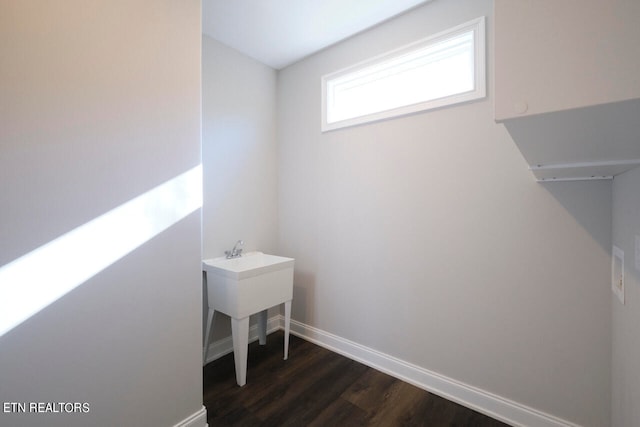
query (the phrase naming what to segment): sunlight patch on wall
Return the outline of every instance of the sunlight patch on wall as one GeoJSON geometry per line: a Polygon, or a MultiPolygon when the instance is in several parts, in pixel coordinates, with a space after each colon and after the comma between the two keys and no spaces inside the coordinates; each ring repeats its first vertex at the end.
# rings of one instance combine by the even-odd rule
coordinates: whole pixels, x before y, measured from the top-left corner
{"type": "Polygon", "coordinates": [[[0,337],[4,334],[95,275],[202,206],[202,167],[197,166],[102,215],[51,241],[0,268],[0,337]]]}

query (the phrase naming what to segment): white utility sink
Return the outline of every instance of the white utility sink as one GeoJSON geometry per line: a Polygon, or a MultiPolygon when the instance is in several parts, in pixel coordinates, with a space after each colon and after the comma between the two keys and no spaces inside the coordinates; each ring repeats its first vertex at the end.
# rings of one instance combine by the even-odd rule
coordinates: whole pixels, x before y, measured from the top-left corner
{"type": "Polygon", "coordinates": [[[203,357],[206,364],[210,333],[216,312],[221,312],[231,317],[235,365],[237,383],[241,386],[246,383],[246,368],[249,320],[250,315],[258,313],[258,330],[260,344],[265,345],[266,338],[267,308],[284,303],[285,307],[285,331],[284,360],[288,358],[288,350],[291,304],[293,293],[293,275],[294,259],[256,252],[249,252],[237,258],[228,259],[224,257],[203,260],[203,269],[206,273],[206,282],[208,293],[208,314],[203,357]]]}
{"type": "Polygon", "coordinates": [[[257,252],[249,252],[239,257],[230,259],[222,257],[205,260],[203,262],[203,268],[207,271],[237,280],[255,276],[270,272],[287,268],[293,268],[294,263],[294,259],[257,252]]]}

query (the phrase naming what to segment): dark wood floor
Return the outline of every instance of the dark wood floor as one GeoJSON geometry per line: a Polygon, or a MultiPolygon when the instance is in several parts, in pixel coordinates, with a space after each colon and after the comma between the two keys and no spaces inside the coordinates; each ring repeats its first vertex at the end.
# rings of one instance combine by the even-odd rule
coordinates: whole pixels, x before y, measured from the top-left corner
{"type": "Polygon", "coordinates": [[[428,426],[432,427],[449,426],[497,427],[507,425],[469,409],[451,402],[361,364],[291,335],[289,357],[287,361],[282,361],[283,333],[279,331],[270,335],[266,346],[259,346],[256,341],[249,346],[247,384],[243,387],[236,386],[233,354],[227,355],[203,367],[204,379],[204,403],[207,409],[209,427],[228,426],[346,426],[428,426]]]}

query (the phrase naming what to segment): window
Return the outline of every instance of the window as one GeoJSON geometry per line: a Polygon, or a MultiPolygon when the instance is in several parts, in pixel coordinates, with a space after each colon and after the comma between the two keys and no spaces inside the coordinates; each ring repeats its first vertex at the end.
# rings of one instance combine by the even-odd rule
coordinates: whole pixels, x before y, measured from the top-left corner
{"type": "Polygon", "coordinates": [[[485,97],[485,18],[481,17],[472,21],[345,69],[322,77],[322,131],[326,131],[403,115],[468,101],[485,97]]]}

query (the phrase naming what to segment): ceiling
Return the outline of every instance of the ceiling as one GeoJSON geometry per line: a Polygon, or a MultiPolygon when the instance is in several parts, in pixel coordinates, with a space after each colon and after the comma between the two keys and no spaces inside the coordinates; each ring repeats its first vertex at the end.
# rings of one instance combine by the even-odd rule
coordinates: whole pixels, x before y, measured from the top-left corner
{"type": "Polygon", "coordinates": [[[432,0],[203,0],[202,5],[203,18],[202,27],[203,33],[275,69],[281,69],[307,56],[413,8],[432,0]]]}

